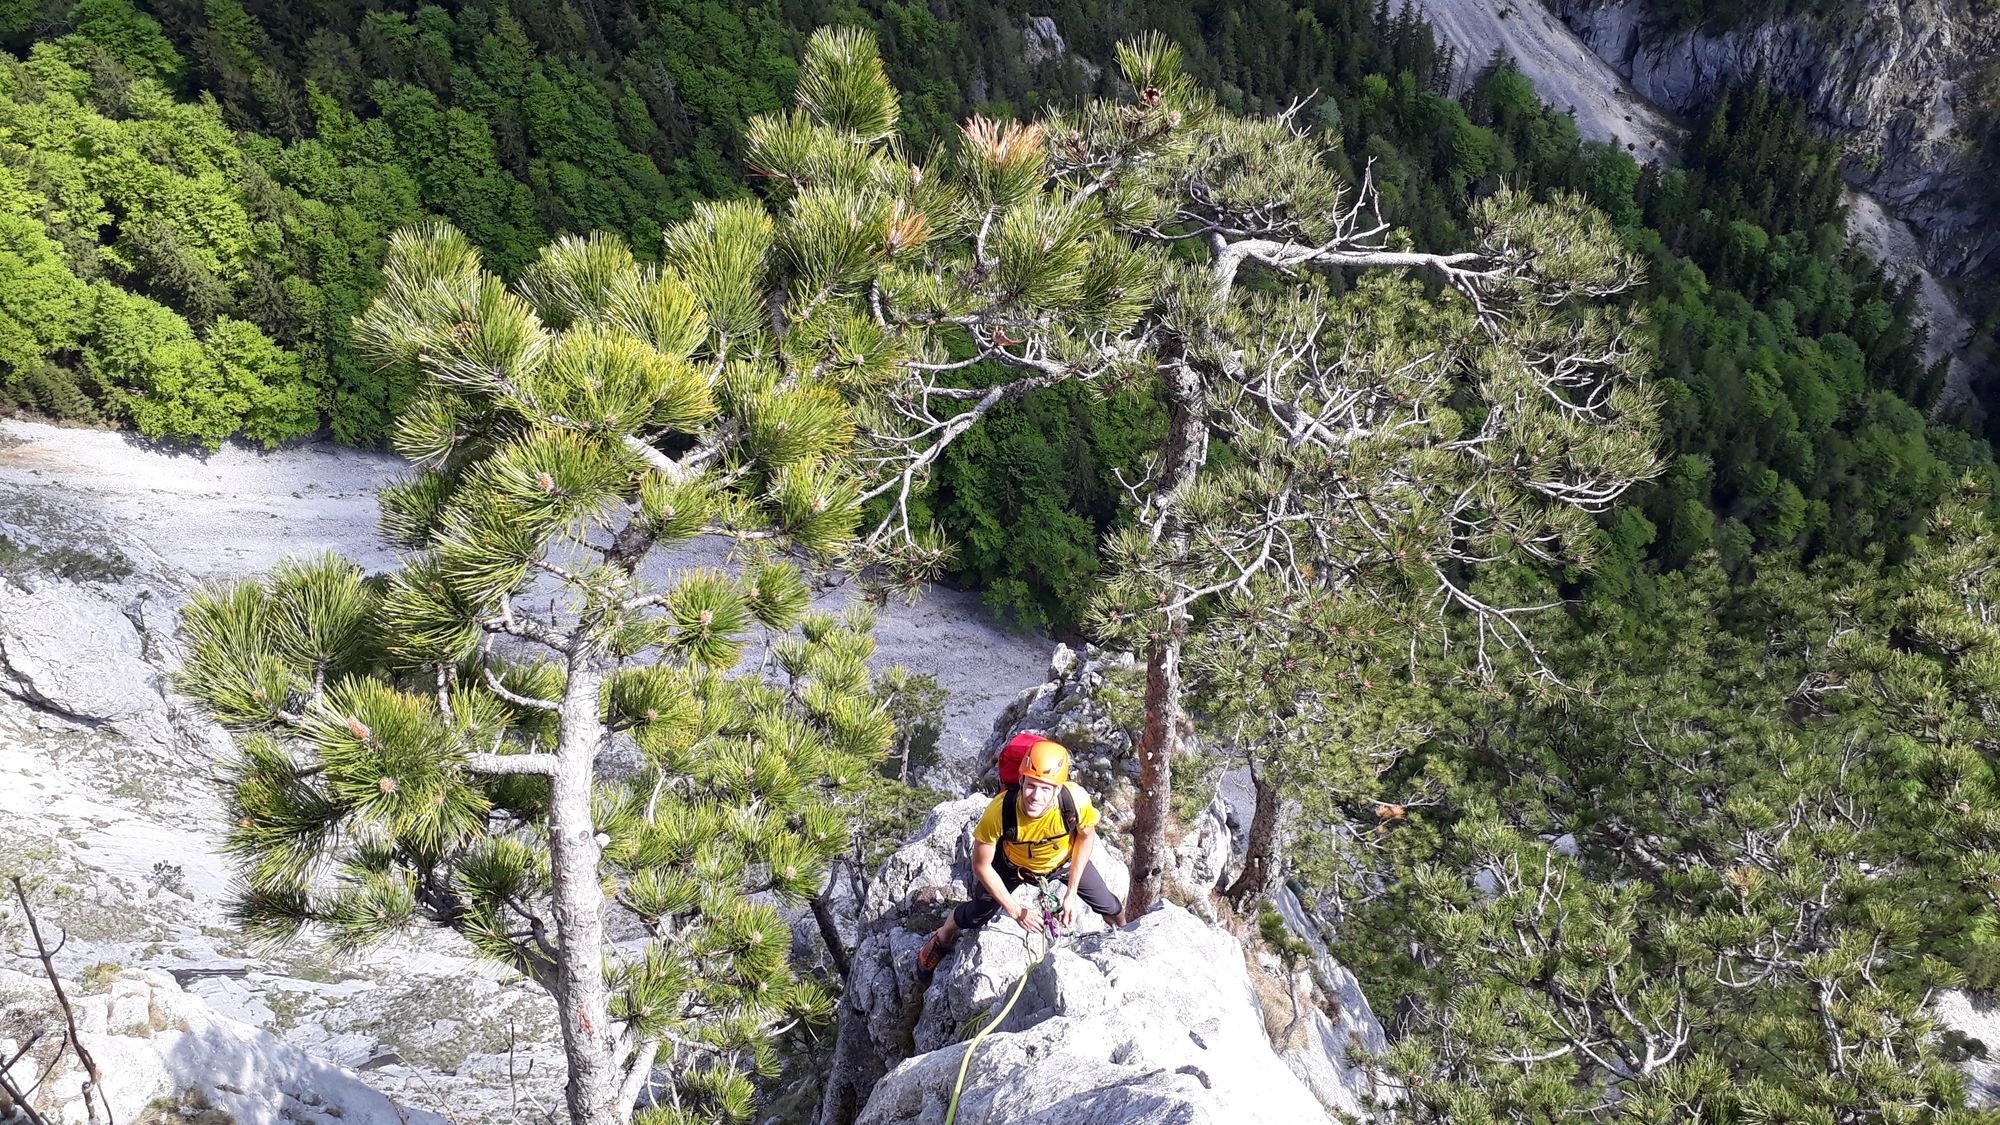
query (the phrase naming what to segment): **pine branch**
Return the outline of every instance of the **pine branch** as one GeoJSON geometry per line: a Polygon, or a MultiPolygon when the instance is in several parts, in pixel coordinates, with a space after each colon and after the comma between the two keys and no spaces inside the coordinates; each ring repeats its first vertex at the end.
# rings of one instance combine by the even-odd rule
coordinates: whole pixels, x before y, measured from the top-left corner
{"type": "Polygon", "coordinates": [[[1346,249],[1336,245],[1306,246],[1295,243],[1249,238],[1228,242],[1218,238],[1219,249],[1214,258],[1211,274],[1218,296],[1226,299],[1231,293],[1240,266],[1247,258],[1281,270],[1307,266],[1375,268],[1423,268],[1436,270],[1459,288],[1476,281],[1500,279],[1506,273],[1494,268],[1467,268],[1468,264],[1482,262],[1483,256],[1475,251],[1443,254],[1365,249],[1346,249]]]}
{"type": "Polygon", "coordinates": [[[82,1064],[88,1077],[83,1089],[85,1109],[93,1125],[99,1120],[96,1105],[102,1105],[105,1125],[116,1125],[104,1084],[102,1074],[95,1060],[85,1045],[79,1032],[73,1007],[54,968],[54,956],[67,941],[66,936],[58,945],[56,950],[50,950],[44,939],[36,916],[26,896],[22,878],[16,874],[10,878],[36,948],[36,956],[42,965],[66,1022],[68,1043],[82,1064]]]}
{"type": "Polygon", "coordinates": [[[510,598],[502,598],[500,615],[480,622],[481,628],[490,633],[499,633],[537,642],[557,651],[567,654],[572,646],[573,638],[565,635],[554,628],[535,620],[518,618],[513,612],[510,598]]]}
{"type": "Polygon", "coordinates": [[[970,428],[1000,403],[1064,381],[1073,373],[1066,365],[1034,362],[1015,357],[1023,365],[1042,373],[1034,376],[980,390],[929,387],[924,390],[924,396],[951,400],[977,398],[972,407],[935,423],[938,436],[895,477],[861,494],[862,501],[871,500],[901,485],[906,496],[910,478],[937,458],[953,440],[970,428]]]}
{"type": "Polygon", "coordinates": [[[554,754],[542,753],[502,754],[481,752],[467,755],[465,759],[466,768],[475,772],[490,775],[531,775],[554,776],[559,761],[554,754]]]}
{"type": "Polygon", "coordinates": [[[525,696],[510,690],[501,682],[490,666],[482,669],[487,688],[504,700],[517,706],[551,712],[560,710],[557,702],[535,697],[525,696]]]}
{"type": "Polygon", "coordinates": [[[655,1061],[660,1051],[661,1043],[657,1040],[648,1040],[639,1044],[629,1064],[627,1073],[618,1093],[618,1109],[621,1114],[630,1115],[641,1095],[649,1085],[655,1061]]]}
{"type": "Polygon", "coordinates": [[[701,466],[717,457],[740,441],[742,437],[742,427],[731,417],[718,427],[710,437],[677,460],[669,456],[639,437],[628,435],[622,439],[625,448],[642,458],[670,481],[681,484],[695,479],[701,466]]]}

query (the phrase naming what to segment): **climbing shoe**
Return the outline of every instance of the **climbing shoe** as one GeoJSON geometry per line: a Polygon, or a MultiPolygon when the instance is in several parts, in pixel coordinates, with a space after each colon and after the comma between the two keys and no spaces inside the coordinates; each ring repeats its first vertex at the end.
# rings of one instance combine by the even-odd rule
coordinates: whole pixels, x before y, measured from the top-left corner
{"type": "Polygon", "coordinates": [[[917,960],[920,970],[933,973],[954,945],[942,941],[942,929],[932,932],[919,952],[917,960]]]}

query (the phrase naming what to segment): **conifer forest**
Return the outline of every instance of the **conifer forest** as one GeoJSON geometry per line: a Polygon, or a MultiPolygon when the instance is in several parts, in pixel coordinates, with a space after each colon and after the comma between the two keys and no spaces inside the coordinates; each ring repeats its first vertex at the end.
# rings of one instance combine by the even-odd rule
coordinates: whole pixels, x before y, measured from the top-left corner
{"type": "Polygon", "coordinates": [[[1999,164],[2000,8],[1991,1],[1061,0],[0,0],[0,838],[0,1125],[472,1121],[621,1125],[1292,1121],[1837,1125],[2000,1122],[2000,250],[1999,164]],[[920,975],[917,948],[979,879],[966,865],[1001,743],[1023,729],[1063,743],[1125,911],[1057,938],[1002,920],[920,975]],[[1448,40],[1426,15],[1450,9],[1548,29],[1630,27],[1624,55],[1577,48],[1614,86],[1677,57],[1700,72],[1657,161],[1586,126],[1504,48],[1448,40]],[[1936,182],[1907,213],[1923,263],[1864,239],[1859,197],[1928,159],[1936,182]],[[1935,121],[1882,108],[1931,56],[1877,50],[1890,23],[1950,56],[1935,121]],[[1213,939],[1217,979],[1153,966],[1213,939]]]}

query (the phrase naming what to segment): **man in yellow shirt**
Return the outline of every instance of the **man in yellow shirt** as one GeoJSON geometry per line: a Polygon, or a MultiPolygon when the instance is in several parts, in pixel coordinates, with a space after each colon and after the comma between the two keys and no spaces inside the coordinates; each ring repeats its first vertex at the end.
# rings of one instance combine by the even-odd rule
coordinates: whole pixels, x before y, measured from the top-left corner
{"type": "Polygon", "coordinates": [[[972,899],[956,908],[940,928],[931,935],[918,955],[920,968],[934,971],[964,930],[984,926],[1003,910],[1030,933],[1043,927],[1041,914],[1015,904],[1011,892],[1023,882],[1051,877],[1062,879],[1065,887],[1058,923],[1070,929],[1085,905],[1115,926],[1122,923],[1122,905],[1089,862],[1095,843],[1098,814],[1084,789],[1068,781],[1069,754],[1062,745],[1045,739],[1031,746],[1021,761],[1019,785],[1009,787],[992,801],[974,830],[972,899]]]}

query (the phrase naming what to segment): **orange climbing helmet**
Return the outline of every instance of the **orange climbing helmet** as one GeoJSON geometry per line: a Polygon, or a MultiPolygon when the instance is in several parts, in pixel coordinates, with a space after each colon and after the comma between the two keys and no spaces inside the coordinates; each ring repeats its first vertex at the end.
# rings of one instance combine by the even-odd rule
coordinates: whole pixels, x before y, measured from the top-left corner
{"type": "Polygon", "coordinates": [[[1068,751],[1061,744],[1044,739],[1030,746],[1020,763],[1019,774],[1023,780],[1031,778],[1060,786],[1068,781],[1070,760],[1068,751]]]}

